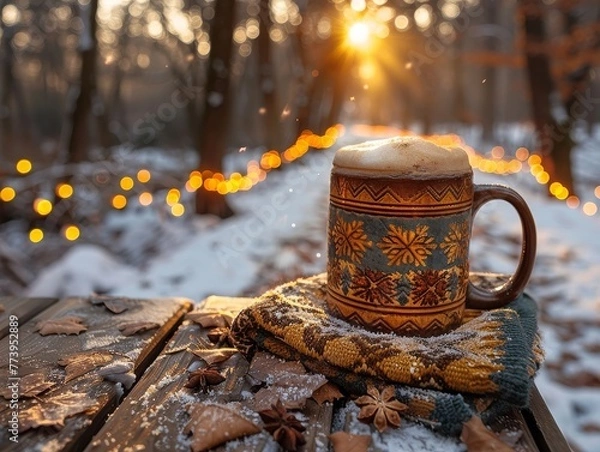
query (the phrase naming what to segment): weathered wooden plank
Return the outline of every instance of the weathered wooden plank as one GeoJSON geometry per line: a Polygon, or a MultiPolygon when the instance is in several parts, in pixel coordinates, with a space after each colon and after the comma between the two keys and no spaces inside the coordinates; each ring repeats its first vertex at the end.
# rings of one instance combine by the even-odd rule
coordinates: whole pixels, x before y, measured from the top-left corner
{"type": "Polygon", "coordinates": [[[20,325],[24,324],[36,315],[59,300],[52,298],[32,298],[18,297],[14,297],[0,297],[0,305],[4,308],[3,312],[0,312],[0,339],[4,338],[8,334],[9,326],[9,316],[16,316],[20,325]]]}
{"type": "Polygon", "coordinates": [[[510,435],[520,435],[518,440],[515,445],[518,451],[537,451],[539,450],[535,440],[520,410],[516,408],[513,408],[506,414],[497,417],[490,427],[495,433],[502,433],[510,435]]]}
{"type": "MultiPolygon", "coordinates": [[[[212,386],[207,393],[184,387],[188,380],[188,370],[198,358],[186,348],[191,347],[209,348],[215,346],[207,339],[207,330],[186,320],[158,358],[151,366],[91,442],[86,452],[111,450],[112,445],[119,444],[119,450],[155,450],[188,451],[190,447],[190,439],[182,432],[190,419],[186,411],[187,404],[208,400],[226,404],[239,403],[237,410],[248,408],[253,401],[249,398],[251,384],[245,378],[249,364],[240,354],[235,355],[218,367],[227,380],[216,386],[212,386]]],[[[309,400],[303,414],[305,418],[307,446],[301,450],[308,452],[327,450],[333,408],[331,404],[320,406],[309,400]]],[[[262,431],[227,447],[228,451],[260,452],[266,448],[277,449],[273,439],[266,431],[262,431]]]]}
{"type": "Polygon", "coordinates": [[[556,423],[535,384],[532,390],[529,408],[522,411],[525,420],[541,452],[562,452],[572,450],[556,423]]]}
{"type": "Polygon", "coordinates": [[[209,342],[204,338],[200,338],[200,327],[185,320],[165,349],[147,370],[140,380],[90,443],[86,450],[91,451],[101,451],[110,450],[116,445],[124,449],[128,447],[132,450],[156,450],[189,451],[189,445],[181,433],[188,419],[185,410],[185,404],[202,398],[194,396],[193,391],[183,388],[188,379],[186,370],[197,357],[185,350],[195,344],[209,342]]]}
{"type": "MultiPolygon", "coordinates": [[[[61,359],[80,352],[106,351],[125,361],[132,362],[132,371],[139,377],[164,343],[192,306],[190,301],[183,299],[156,299],[150,300],[122,299],[127,310],[116,315],[102,305],[93,305],[88,298],[69,298],[56,303],[19,328],[17,376],[13,375],[14,366],[9,366],[8,352],[0,356],[0,370],[3,382],[11,378],[21,378],[32,373],[39,373],[56,385],[36,399],[18,398],[19,423],[21,427],[25,421],[23,415],[29,408],[44,406],[54,397],[67,394],[84,394],[97,402],[88,412],[72,416],[66,419],[63,427],[47,427],[35,428],[19,433],[17,443],[12,442],[5,427],[0,432],[0,450],[82,450],[117,405],[124,392],[122,385],[105,380],[94,371],[65,382],[65,370],[56,363],[61,359]],[[88,329],[76,336],[55,335],[41,336],[34,328],[40,320],[61,318],[66,316],[76,316],[82,318],[88,329]],[[118,327],[133,321],[154,321],[162,327],[131,336],[123,336],[118,327]]],[[[0,424],[7,425],[12,413],[7,402],[0,409],[0,424]]],[[[8,350],[8,338],[4,338],[0,343],[0,350],[8,350]]]]}

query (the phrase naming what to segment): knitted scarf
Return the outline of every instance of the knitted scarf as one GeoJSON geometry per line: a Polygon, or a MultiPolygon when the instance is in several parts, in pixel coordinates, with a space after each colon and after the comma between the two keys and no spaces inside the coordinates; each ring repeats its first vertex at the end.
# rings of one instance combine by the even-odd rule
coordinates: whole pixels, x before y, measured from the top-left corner
{"type": "Polygon", "coordinates": [[[486,311],[467,311],[462,325],[452,332],[438,336],[423,338],[371,332],[332,316],[325,303],[326,275],[322,274],[282,285],[262,295],[257,302],[242,310],[234,320],[230,333],[234,345],[249,358],[258,349],[266,350],[285,359],[301,361],[310,371],[322,374],[352,394],[365,394],[367,385],[395,385],[397,399],[409,406],[403,416],[419,421],[442,433],[458,435],[464,423],[476,412],[485,421],[505,411],[511,406],[523,407],[527,405],[532,378],[544,359],[537,328],[535,303],[528,295],[523,295],[503,308],[486,311]]]}

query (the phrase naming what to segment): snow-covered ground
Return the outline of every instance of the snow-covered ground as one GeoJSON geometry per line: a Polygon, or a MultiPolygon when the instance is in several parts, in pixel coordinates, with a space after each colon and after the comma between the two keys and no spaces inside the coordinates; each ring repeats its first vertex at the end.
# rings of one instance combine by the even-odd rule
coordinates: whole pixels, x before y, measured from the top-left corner
{"type": "MultiPolygon", "coordinates": [[[[27,291],[29,295],[57,296],[86,295],[95,291],[136,297],[183,296],[198,301],[211,294],[228,295],[255,294],[267,286],[294,277],[323,271],[326,265],[325,232],[329,175],[333,150],[309,152],[301,161],[270,174],[267,180],[250,191],[228,196],[238,215],[223,221],[213,218],[170,218],[157,210],[132,207],[110,215],[105,222],[106,233],[115,235],[115,250],[128,259],[129,265],[106,250],[93,245],[79,244],[40,274],[27,291]]],[[[476,183],[504,183],[518,190],[529,204],[536,220],[538,232],[538,259],[527,291],[539,301],[541,326],[547,360],[536,381],[557,422],[575,449],[590,452],[600,450],[600,214],[589,217],[559,201],[549,199],[527,173],[501,177],[476,172],[476,183]]],[[[501,272],[513,272],[519,251],[520,227],[516,214],[506,204],[495,202],[481,209],[476,219],[470,255],[473,269],[501,272]]],[[[592,201],[594,185],[600,185],[600,159],[588,145],[579,153],[576,168],[596,183],[582,188],[592,201]]],[[[347,134],[336,146],[365,139],[347,134]]],[[[235,158],[248,158],[242,154],[235,158]]]]}

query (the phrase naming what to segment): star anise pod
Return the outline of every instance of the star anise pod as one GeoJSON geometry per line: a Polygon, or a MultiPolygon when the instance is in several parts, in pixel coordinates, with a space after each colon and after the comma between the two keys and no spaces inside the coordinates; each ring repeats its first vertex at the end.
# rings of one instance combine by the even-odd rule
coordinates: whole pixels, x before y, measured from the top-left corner
{"type": "Polygon", "coordinates": [[[293,414],[289,413],[279,399],[276,404],[271,405],[271,409],[263,410],[258,413],[265,424],[265,428],[282,447],[285,451],[296,451],[298,447],[304,445],[306,441],[302,433],[306,429],[293,414]]]}
{"type": "Polygon", "coordinates": [[[408,409],[408,406],[398,401],[395,397],[395,391],[393,386],[386,386],[381,392],[376,388],[369,385],[367,388],[367,394],[360,397],[355,400],[356,404],[361,407],[360,413],[357,417],[361,422],[368,423],[373,423],[376,428],[380,433],[390,427],[396,428],[400,426],[401,420],[399,413],[408,409]]]}
{"type": "Polygon", "coordinates": [[[227,378],[221,374],[216,368],[217,367],[211,365],[206,367],[195,370],[190,372],[188,376],[188,381],[185,385],[186,388],[197,388],[202,390],[206,392],[208,386],[211,386],[219,384],[227,378]]]}
{"type": "Polygon", "coordinates": [[[231,345],[229,339],[229,327],[216,327],[207,332],[207,336],[210,341],[214,344],[221,345],[231,345]]]}

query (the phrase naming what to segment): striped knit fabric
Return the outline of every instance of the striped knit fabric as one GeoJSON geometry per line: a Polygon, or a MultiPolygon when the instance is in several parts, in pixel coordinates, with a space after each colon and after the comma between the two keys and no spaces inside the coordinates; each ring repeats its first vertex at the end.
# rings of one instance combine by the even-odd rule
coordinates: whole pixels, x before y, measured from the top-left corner
{"type": "Polygon", "coordinates": [[[409,406],[406,416],[447,434],[459,434],[463,423],[476,412],[485,420],[501,413],[511,406],[523,407],[527,405],[532,380],[543,359],[537,327],[535,302],[525,294],[504,308],[479,312],[469,312],[461,326],[447,334],[426,338],[401,336],[370,332],[334,317],[329,313],[325,302],[326,274],[321,274],[311,278],[301,279],[281,286],[264,294],[256,303],[241,311],[234,321],[230,334],[235,346],[249,357],[260,348],[286,359],[300,361],[311,371],[321,373],[353,395],[364,394],[368,384],[380,385],[395,384],[398,399],[409,406]]]}

